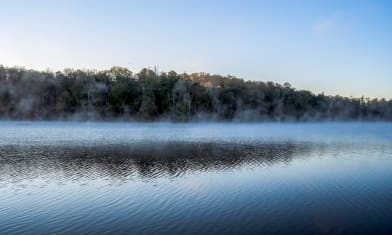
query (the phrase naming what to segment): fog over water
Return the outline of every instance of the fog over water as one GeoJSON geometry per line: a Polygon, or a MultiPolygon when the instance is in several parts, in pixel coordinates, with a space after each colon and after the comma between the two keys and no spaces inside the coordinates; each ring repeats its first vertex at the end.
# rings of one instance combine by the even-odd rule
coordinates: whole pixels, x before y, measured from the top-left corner
{"type": "Polygon", "coordinates": [[[197,124],[78,122],[0,122],[0,233],[11,234],[27,233],[32,234],[67,234],[71,233],[86,234],[312,234],[390,234],[392,230],[390,223],[392,215],[392,124],[388,123],[236,123],[201,123],[197,124]]]}
{"type": "Polygon", "coordinates": [[[282,142],[286,141],[322,143],[334,142],[338,143],[342,141],[353,143],[357,143],[373,141],[379,143],[387,143],[392,137],[392,124],[380,122],[373,123],[360,122],[344,123],[335,122],[307,123],[213,123],[208,122],[204,123],[137,123],[115,122],[40,122],[18,121],[1,121],[0,126],[1,133],[0,146],[16,144],[21,145],[66,145],[79,146],[109,144],[125,144],[153,142],[199,142],[210,143],[214,142],[221,143],[243,143],[277,141],[282,142]]]}

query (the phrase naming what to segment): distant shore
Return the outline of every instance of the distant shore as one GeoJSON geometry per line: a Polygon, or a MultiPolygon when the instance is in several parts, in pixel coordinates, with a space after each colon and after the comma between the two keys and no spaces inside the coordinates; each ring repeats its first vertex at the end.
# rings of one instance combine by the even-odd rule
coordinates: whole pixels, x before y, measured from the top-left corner
{"type": "Polygon", "coordinates": [[[74,121],[119,121],[152,122],[162,121],[169,122],[203,122],[208,121],[231,122],[296,122],[319,121],[392,121],[392,100],[381,99],[357,98],[338,96],[329,96],[322,94],[314,94],[310,91],[294,89],[289,83],[280,84],[271,82],[253,81],[247,81],[230,75],[224,76],[205,73],[179,74],[173,71],[167,73],[149,69],[143,69],[136,74],[123,67],[114,67],[108,70],[100,71],[76,70],[66,70],[62,72],[43,72],[21,68],[0,66],[0,120],[51,120],[74,121]]]}

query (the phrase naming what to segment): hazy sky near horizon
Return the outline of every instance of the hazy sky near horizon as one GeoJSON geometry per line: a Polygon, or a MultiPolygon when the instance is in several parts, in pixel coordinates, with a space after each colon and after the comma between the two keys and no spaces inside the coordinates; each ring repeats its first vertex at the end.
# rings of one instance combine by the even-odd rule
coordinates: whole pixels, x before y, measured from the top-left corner
{"type": "Polygon", "coordinates": [[[276,0],[264,1],[236,0],[194,1],[166,0],[115,1],[43,0],[0,0],[0,64],[7,66],[23,66],[27,68],[59,70],[66,68],[105,69],[115,65],[128,67],[137,73],[142,67],[155,66],[164,71],[174,70],[178,72],[203,72],[216,73],[224,75],[229,74],[249,80],[272,81],[282,83],[287,81],[299,89],[307,89],[316,93],[323,92],[331,95],[383,97],[392,99],[392,1],[376,1],[312,0],[306,1],[276,0]]]}

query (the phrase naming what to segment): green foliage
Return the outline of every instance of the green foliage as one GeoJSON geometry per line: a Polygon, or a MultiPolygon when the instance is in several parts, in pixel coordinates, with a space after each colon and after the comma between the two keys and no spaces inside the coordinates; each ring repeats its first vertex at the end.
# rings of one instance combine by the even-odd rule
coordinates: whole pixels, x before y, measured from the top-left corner
{"type": "Polygon", "coordinates": [[[293,89],[289,83],[277,84],[272,82],[248,81],[231,76],[212,75],[207,73],[179,74],[173,71],[162,73],[146,68],[135,74],[126,68],[116,67],[102,71],[72,70],[68,69],[62,72],[40,72],[16,67],[8,68],[0,65],[0,118],[7,119],[53,119],[73,117],[103,120],[117,118],[137,120],[168,120],[180,121],[203,120],[275,121],[339,120],[377,120],[392,121],[392,101],[383,99],[349,98],[338,96],[327,96],[323,94],[316,95],[308,91],[293,89]]]}

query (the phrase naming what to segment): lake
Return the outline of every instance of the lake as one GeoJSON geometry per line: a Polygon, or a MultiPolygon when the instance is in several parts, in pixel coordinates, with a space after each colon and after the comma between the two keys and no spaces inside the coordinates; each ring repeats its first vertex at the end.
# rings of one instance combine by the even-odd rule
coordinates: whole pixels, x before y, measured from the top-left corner
{"type": "Polygon", "coordinates": [[[155,123],[45,122],[24,122],[2,121],[0,125],[0,234],[7,234],[352,234],[392,234],[392,123],[208,123],[186,124],[155,123]]]}

